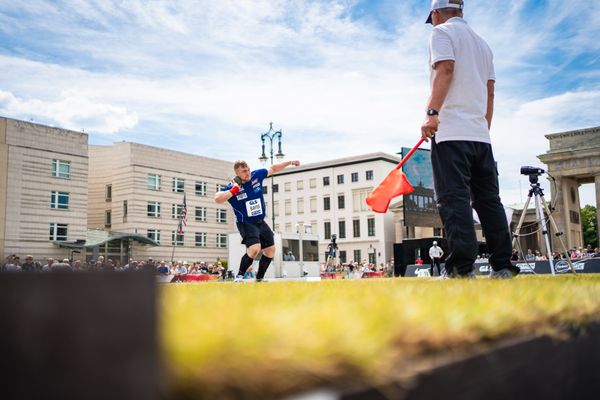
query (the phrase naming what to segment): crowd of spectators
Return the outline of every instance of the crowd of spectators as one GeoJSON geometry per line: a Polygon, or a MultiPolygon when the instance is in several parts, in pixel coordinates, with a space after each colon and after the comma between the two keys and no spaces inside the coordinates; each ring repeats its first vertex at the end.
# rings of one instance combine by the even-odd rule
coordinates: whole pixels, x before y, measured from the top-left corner
{"type": "Polygon", "coordinates": [[[360,262],[355,262],[351,260],[347,263],[330,264],[332,265],[321,264],[321,274],[329,273],[344,274],[346,278],[360,278],[368,276],[369,273],[378,272],[391,277],[393,273],[393,266],[391,262],[388,262],[385,266],[382,262],[378,265],[372,263],[368,263],[365,259],[360,262]]]}
{"type": "Polygon", "coordinates": [[[70,259],[57,260],[53,258],[48,258],[43,262],[34,260],[33,256],[28,255],[23,259],[16,255],[9,255],[1,266],[0,272],[63,272],[67,271],[72,272],[86,271],[95,272],[117,272],[132,271],[149,272],[162,275],[207,274],[223,276],[225,269],[219,260],[215,264],[211,264],[201,261],[196,262],[178,261],[168,262],[164,260],[156,261],[151,257],[146,260],[138,260],[130,259],[127,264],[123,265],[118,260],[106,259],[103,255],[94,260],[87,262],[79,260],[68,260],[70,259]]]}

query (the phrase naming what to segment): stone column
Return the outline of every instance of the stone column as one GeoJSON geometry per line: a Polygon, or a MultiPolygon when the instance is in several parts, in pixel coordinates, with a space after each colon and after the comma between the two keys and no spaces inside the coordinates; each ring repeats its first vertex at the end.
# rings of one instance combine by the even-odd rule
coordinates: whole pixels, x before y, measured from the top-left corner
{"type": "Polygon", "coordinates": [[[597,227],[597,231],[598,245],[600,248],[600,174],[599,174],[595,176],[596,201],[596,207],[597,227]]]}

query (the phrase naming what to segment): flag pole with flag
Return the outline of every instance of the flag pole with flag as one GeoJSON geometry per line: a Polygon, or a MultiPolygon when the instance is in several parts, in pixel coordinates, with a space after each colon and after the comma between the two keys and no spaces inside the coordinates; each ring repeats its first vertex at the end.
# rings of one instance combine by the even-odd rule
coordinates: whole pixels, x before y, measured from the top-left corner
{"type": "Polygon", "coordinates": [[[400,169],[419,147],[425,139],[421,138],[420,140],[398,164],[374,190],[366,197],[366,202],[370,209],[381,214],[387,212],[391,200],[395,197],[406,194],[411,193],[414,189],[404,174],[400,169]]]}
{"type": "Polygon", "coordinates": [[[174,256],[175,248],[177,241],[177,236],[179,236],[183,235],[184,230],[184,226],[188,225],[187,224],[187,212],[188,214],[187,208],[186,195],[184,192],[184,197],[181,211],[179,216],[178,225],[175,237],[173,241],[173,244],[171,261],[174,262],[174,256]]]}

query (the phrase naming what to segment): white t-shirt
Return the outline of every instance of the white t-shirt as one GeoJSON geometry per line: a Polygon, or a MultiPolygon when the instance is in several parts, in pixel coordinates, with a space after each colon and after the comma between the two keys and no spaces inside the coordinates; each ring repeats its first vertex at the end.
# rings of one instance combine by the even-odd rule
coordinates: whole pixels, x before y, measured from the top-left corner
{"type": "Polygon", "coordinates": [[[453,17],[446,22],[435,27],[432,32],[430,40],[430,59],[431,83],[433,83],[433,67],[436,62],[447,60],[455,60],[453,79],[447,96],[439,113],[440,124],[435,139],[437,143],[452,140],[464,140],[491,143],[488,126],[485,116],[487,111],[487,80],[495,80],[495,73],[493,65],[493,54],[487,43],[468,26],[465,20],[459,17],[453,17]]]}
{"type": "Polygon", "coordinates": [[[429,251],[429,254],[431,258],[440,258],[442,254],[442,251],[440,247],[436,246],[432,246],[429,251]]]}

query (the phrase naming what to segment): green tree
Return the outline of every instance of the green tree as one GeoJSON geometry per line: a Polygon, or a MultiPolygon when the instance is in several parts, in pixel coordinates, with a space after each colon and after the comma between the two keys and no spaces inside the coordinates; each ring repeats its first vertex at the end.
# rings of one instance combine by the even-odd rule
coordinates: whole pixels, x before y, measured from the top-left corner
{"type": "Polygon", "coordinates": [[[593,248],[598,247],[598,240],[597,231],[598,233],[597,212],[596,207],[590,205],[586,205],[581,211],[581,220],[583,232],[584,245],[591,244],[593,248]]]}

